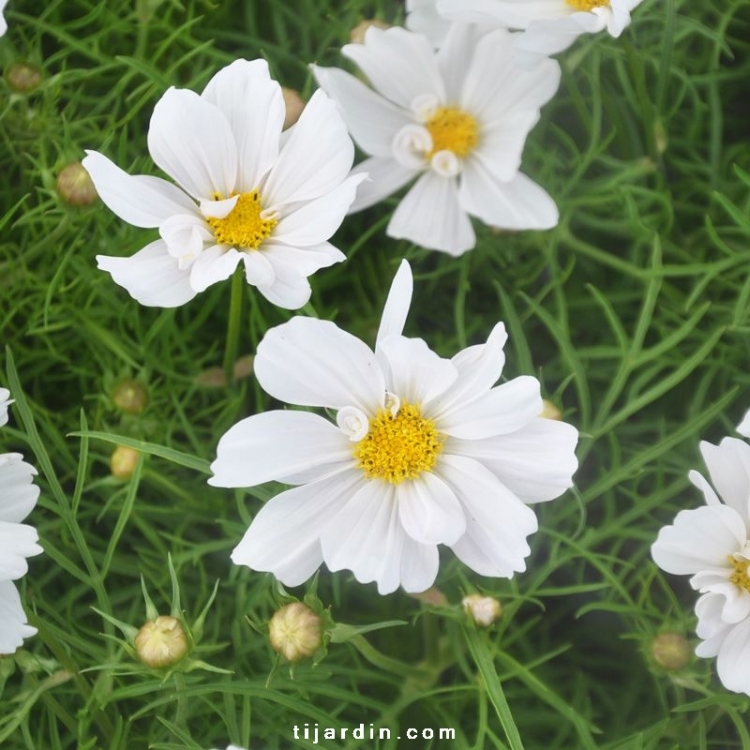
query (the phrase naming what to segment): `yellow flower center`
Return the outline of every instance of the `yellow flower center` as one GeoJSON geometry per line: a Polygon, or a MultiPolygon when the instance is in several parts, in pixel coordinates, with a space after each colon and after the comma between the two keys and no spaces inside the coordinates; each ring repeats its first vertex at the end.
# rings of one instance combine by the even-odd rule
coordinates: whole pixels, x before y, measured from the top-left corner
{"type": "MultiPolygon", "coordinates": [[[[255,189],[251,192],[241,193],[232,211],[223,218],[208,217],[206,221],[211,228],[218,243],[244,249],[257,249],[265,238],[270,236],[278,221],[273,218],[261,218],[262,207],[259,190],[255,189]]],[[[213,196],[215,200],[222,200],[223,196],[218,194],[213,196]]]]}
{"type": "Polygon", "coordinates": [[[750,565],[750,560],[744,559],[737,559],[731,555],[729,557],[729,561],[734,570],[729,580],[737,587],[750,593],[750,575],[749,571],[750,565]]]}
{"type": "Polygon", "coordinates": [[[418,405],[403,403],[395,416],[387,409],[380,409],[370,422],[368,434],[354,446],[353,453],[358,462],[358,468],[362,470],[368,479],[378,479],[398,485],[406,479],[416,479],[421,473],[432,470],[443,447],[444,437],[438,432],[433,421],[424,418],[418,405]]]}
{"type": "Polygon", "coordinates": [[[610,7],[610,0],[567,0],[568,5],[572,7],[575,11],[584,12],[591,11],[595,8],[600,7],[610,7]]]}
{"type": "Polygon", "coordinates": [[[435,153],[445,150],[450,151],[458,157],[464,158],[477,146],[479,134],[479,127],[477,121],[470,115],[456,107],[442,107],[437,109],[430,119],[424,125],[432,137],[433,147],[427,158],[431,158],[435,153]]]}

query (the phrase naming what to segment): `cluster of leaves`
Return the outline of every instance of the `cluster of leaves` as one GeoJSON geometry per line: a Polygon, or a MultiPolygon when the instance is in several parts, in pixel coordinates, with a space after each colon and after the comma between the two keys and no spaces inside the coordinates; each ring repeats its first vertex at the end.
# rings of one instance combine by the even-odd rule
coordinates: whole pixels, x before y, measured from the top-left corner
{"type": "MultiPolygon", "coordinates": [[[[563,57],[563,84],[527,143],[524,170],[557,198],[562,219],[555,231],[514,235],[482,229],[476,250],[456,260],[384,238],[388,204],[347,219],[335,240],[350,260],[313,278],[315,310],[368,342],[373,339],[383,299],[399,259],[410,258],[418,281],[407,333],[424,337],[444,355],[483,339],[499,318],[510,328],[507,375],[537,374],[548,396],[582,432],[577,491],[542,507],[528,572],[510,582],[479,579],[445,555],[438,582],[450,605],[427,607],[401,593],[384,598],[345,575],[322,573],[317,592],[337,621],[364,625],[410,619],[347,644],[333,644],[319,666],[274,671],[267,643],[245,620],[266,621],[277,604],[271,578],[232,567],[228,554],[271,489],[229,492],[204,483],[218,437],[239,418],[270,406],[251,378],[212,388],[206,371],[221,364],[229,289],[220,284],[179,310],[143,309],[95,268],[95,254],[130,254],[148,242],[148,233],[125,225],[99,204],[86,208],[68,206],[56,191],[56,175],[87,148],[100,149],[132,173],[150,170],[144,137],[153,104],[170,84],[199,90],[216,70],[237,57],[265,57],[281,84],[311,93],[308,62],[342,65],[338,50],[361,18],[403,19],[396,0],[240,0],[216,5],[208,0],[50,0],[13,0],[6,12],[11,31],[0,42],[6,78],[0,86],[0,308],[8,385],[17,401],[3,450],[20,450],[39,468],[42,499],[33,516],[45,550],[23,583],[23,598],[40,633],[13,659],[0,660],[0,745],[10,748],[204,748],[234,742],[255,747],[315,747],[291,734],[293,725],[390,727],[392,740],[343,741],[341,746],[393,748],[403,727],[455,727],[451,748],[661,748],[750,747],[747,698],[722,691],[705,660],[668,675],[648,658],[649,642],[664,629],[690,634],[692,596],[683,582],[665,581],[648,558],[649,545],[678,509],[701,502],[686,480],[687,469],[699,466],[697,443],[727,435],[747,407],[750,316],[750,150],[747,144],[750,13],[745,2],[644,1],[623,38],[585,37],[563,57]],[[234,673],[130,674],[111,622],[142,624],[141,575],[159,609],[170,609],[169,554],[182,590],[182,606],[194,618],[222,581],[201,633],[213,665],[234,673]],[[503,599],[506,616],[488,635],[468,628],[458,606],[462,593],[478,589],[503,599]],[[147,387],[148,405],[138,414],[124,414],[111,400],[117,383],[130,377],[147,387]],[[140,448],[142,458],[128,481],[111,476],[108,457],[117,443],[140,448]],[[42,73],[35,90],[19,94],[8,85],[9,70],[21,61],[42,73]]],[[[265,330],[289,317],[248,290],[241,354],[252,354],[265,330]]]]}

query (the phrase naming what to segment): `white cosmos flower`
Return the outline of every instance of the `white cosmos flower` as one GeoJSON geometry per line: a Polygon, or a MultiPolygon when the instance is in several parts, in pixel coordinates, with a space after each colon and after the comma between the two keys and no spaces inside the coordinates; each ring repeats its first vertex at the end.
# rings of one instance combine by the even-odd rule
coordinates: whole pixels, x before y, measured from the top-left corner
{"type": "Polygon", "coordinates": [[[700,447],[713,487],[696,470],[689,473],[689,480],[704,493],[705,507],[679,512],[673,524],[662,528],[651,550],[654,561],[668,573],[692,576],[690,585],[703,594],[696,603],[697,634],[704,641],[695,649],[699,657],[717,657],[717,668],[720,681],[730,690],[750,694],[750,446],[742,440],[726,438],[717,446],[702,441],[700,447]]]}
{"type": "Polygon", "coordinates": [[[386,30],[369,28],[363,44],[346,44],[341,52],[356,63],[371,82],[374,90],[341,69],[312,66],[318,83],[339,103],[353,139],[370,157],[354,169],[353,174],[369,173],[370,179],[361,185],[350,211],[363,209],[376,203],[418,178],[394,212],[387,229],[388,236],[408,239],[424,247],[458,255],[474,247],[476,239],[469,214],[490,225],[512,229],[545,229],[557,225],[558,213],[554,202],[542,188],[518,171],[527,134],[539,119],[540,107],[552,97],[559,84],[560,70],[556,61],[546,60],[533,70],[520,70],[513,60],[509,32],[500,29],[484,34],[475,26],[455,24],[442,48],[436,53],[426,37],[396,27],[386,30]]]}
{"type": "Polygon", "coordinates": [[[0,426],[5,425],[8,421],[8,406],[14,401],[9,398],[10,392],[4,388],[0,388],[0,426]]]}
{"type": "Polygon", "coordinates": [[[307,411],[283,410],[257,414],[239,422],[220,439],[209,484],[225,487],[249,487],[274,480],[295,486],[267,501],[232,554],[233,562],[272,573],[287,586],[301,585],[324,561],[330,570],[350,569],[360,582],[376,581],[380,593],[390,593],[400,585],[408,592],[420,592],[432,586],[438,572],[438,544],[447,544],[464,563],[482,575],[508,577],[524,569],[529,547],[525,538],[537,529],[537,520],[528,503],[552,500],[569,487],[577,462],[574,452],[578,432],[568,424],[541,418],[542,403],[537,379],[523,376],[495,386],[504,365],[505,327],[496,324],[486,344],[471,346],[450,359],[439,358],[421,339],[403,337],[402,331],[411,301],[412,279],[409,264],[403,262],[392,285],[378,332],[375,351],[331,322],[299,316],[268,331],[258,348],[254,371],[263,389],[281,401],[302,406],[322,407],[336,412],[335,422],[307,411]]]}
{"type": "MultiPolygon", "coordinates": [[[[32,483],[37,470],[23,461],[22,455],[15,453],[0,454],[0,654],[10,654],[23,644],[23,639],[36,633],[36,629],[28,625],[18,592],[13,581],[25,575],[28,569],[26,558],[39,554],[43,550],[37,545],[38,536],[36,530],[22,522],[35,505],[39,495],[39,488],[32,483]]],[[[6,389],[0,389],[0,401],[5,401],[5,420],[0,423],[7,421],[7,398],[9,394],[6,389]]]]}
{"type": "Polygon", "coordinates": [[[533,53],[554,54],[564,50],[582,33],[595,33],[606,29],[614,37],[618,37],[630,23],[630,12],[643,0],[532,0],[437,0],[436,9],[438,15],[448,20],[469,23],[497,24],[507,28],[522,29],[527,33],[517,38],[519,48],[533,53]]]}
{"type": "Polygon", "coordinates": [[[90,150],[83,162],[105,204],[124,220],[138,227],[158,228],[160,237],[130,258],[96,256],[100,267],[142,304],[163,307],[180,306],[211,285],[231,276],[241,262],[248,282],[273,303],[288,309],[297,309],[309,300],[310,288],[307,277],[319,269],[345,259],[328,241],[343,219],[363,176],[347,177],[353,161],[354,148],[335,106],[321,90],[313,95],[296,125],[282,136],[285,108],[281,87],[270,78],[266,61],[237,60],[214,76],[201,95],[185,89],[170,88],[155,106],[148,133],[148,148],[155,163],[178,184],[150,176],[130,176],[104,156],[90,150]]]}
{"type": "Polygon", "coordinates": [[[7,0],[0,0],[0,36],[2,36],[6,33],[7,29],[7,23],[4,18],[4,9],[7,4],[7,0]]]}

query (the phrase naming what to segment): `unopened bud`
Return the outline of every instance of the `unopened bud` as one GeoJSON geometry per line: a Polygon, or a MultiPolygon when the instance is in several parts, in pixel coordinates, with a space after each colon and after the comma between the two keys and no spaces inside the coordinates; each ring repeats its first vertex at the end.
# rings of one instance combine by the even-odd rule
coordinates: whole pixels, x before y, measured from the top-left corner
{"type": "Polygon", "coordinates": [[[656,636],[651,644],[651,654],[655,662],[666,671],[675,671],[684,668],[690,661],[692,657],[692,651],[689,642],[683,635],[673,632],[665,632],[656,636]]]}
{"type": "Polygon", "coordinates": [[[547,399],[543,399],[543,408],[540,414],[541,417],[553,420],[560,421],[562,420],[562,412],[556,405],[547,399]]]}
{"type": "Polygon", "coordinates": [[[124,446],[118,446],[111,455],[110,460],[110,466],[111,474],[118,479],[128,479],[133,473],[137,465],[139,458],[139,452],[132,448],[124,446]]]}
{"type": "Polygon", "coordinates": [[[478,594],[472,594],[467,596],[461,601],[465,612],[470,615],[477,625],[483,627],[488,627],[498,620],[502,615],[502,608],[500,602],[495,598],[478,594]]]}
{"type": "Polygon", "coordinates": [[[145,409],[147,402],[147,391],[143,383],[130,379],[119,382],[113,393],[112,399],[115,405],[124,412],[131,414],[136,414],[141,412],[145,409]]]}
{"type": "Polygon", "coordinates": [[[90,205],[98,199],[98,194],[91,178],[86,170],[80,162],[73,162],[62,169],[57,178],[57,188],[60,195],[70,205],[82,207],[90,205]]]}
{"type": "Polygon", "coordinates": [[[349,38],[351,43],[358,44],[364,43],[366,33],[369,28],[373,27],[385,30],[391,27],[390,25],[376,19],[368,19],[360,22],[355,28],[351,30],[349,38]]]}
{"type": "Polygon", "coordinates": [[[21,93],[28,93],[38,88],[42,81],[42,72],[38,67],[32,64],[23,62],[14,62],[5,71],[5,77],[8,84],[14,91],[21,93]]]}
{"type": "Polygon", "coordinates": [[[298,91],[286,87],[282,87],[282,91],[286,112],[283,128],[285,130],[297,122],[305,106],[305,104],[298,91]]]}
{"type": "Polygon", "coordinates": [[[293,663],[312,656],[322,644],[322,636],[321,619],[309,607],[299,602],[294,602],[281,607],[272,617],[269,623],[269,637],[272,648],[293,663]]]}
{"type": "Polygon", "coordinates": [[[186,655],[189,647],[186,635],[181,622],[176,618],[169,616],[159,616],[155,620],[146,622],[138,632],[135,638],[135,645],[137,654],[140,660],[151,668],[161,668],[174,665],[186,655]]]}

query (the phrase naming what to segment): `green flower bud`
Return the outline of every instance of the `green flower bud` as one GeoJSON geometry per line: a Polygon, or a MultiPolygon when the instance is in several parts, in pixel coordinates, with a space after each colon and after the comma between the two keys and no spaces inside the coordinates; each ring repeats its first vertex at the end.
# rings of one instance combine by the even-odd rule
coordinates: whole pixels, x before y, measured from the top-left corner
{"type": "Polygon", "coordinates": [[[321,618],[307,606],[298,601],[283,606],[273,615],[269,623],[269,637],[272,648],[289,661],[293,663],[312,656],[322,644],[322,629],[321,618]]]}

